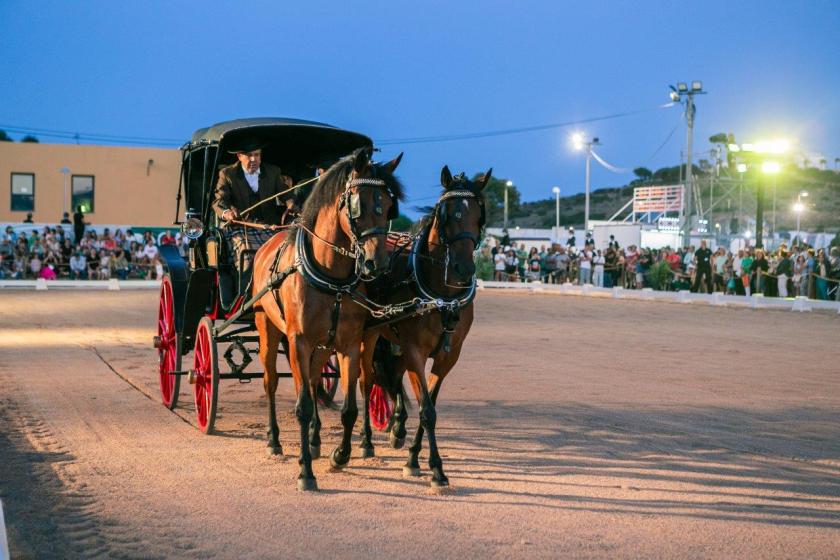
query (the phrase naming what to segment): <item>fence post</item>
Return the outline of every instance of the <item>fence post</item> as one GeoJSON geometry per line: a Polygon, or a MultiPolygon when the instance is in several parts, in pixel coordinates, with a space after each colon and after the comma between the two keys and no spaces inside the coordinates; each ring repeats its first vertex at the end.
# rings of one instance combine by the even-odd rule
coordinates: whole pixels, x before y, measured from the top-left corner
{"type": "Polygon", "coordinates": [[[750,296],[751,300],[750,308],[754,309],[758,309],[763,301],[764,295],[761,293],[754,293],[750,296]]]}
{"type": "Polygon", "coordinates": [[[621,299],[623,295],[623,287],[618,286],[614,286],[612,290],[612,295],[613,299],[621,299]]]}
{"type": "Polygon", "coordinates": [[[46,279],[42,278],[38,278],[35,285],[35,289],[39,291],[44,290],[48,290],[46,279]]]}
{"type": "Polygon", "coordinates": [[[106,288],[110,291],[119,291],[120,289],[119,280],[115,278],[110,278],[108,281],[108,288],[106,288]]]}
{"type": "Polygon", "coordinates": [[[691,292],[688,290],[680,290],[678,293],[678,301],[681,303],[691,303],[690,294],[691,292]]]}

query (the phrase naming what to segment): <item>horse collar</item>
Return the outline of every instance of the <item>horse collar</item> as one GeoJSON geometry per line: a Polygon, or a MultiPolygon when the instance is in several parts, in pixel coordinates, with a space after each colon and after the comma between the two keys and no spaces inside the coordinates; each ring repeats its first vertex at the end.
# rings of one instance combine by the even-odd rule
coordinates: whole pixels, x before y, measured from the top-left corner
{"type": "Polygon", "coordinates": [[[361,281],[361,271],[359,267],[356,267],[356,271],[347,278],[343,279],[337,279],[329,276],[319,271],[313,262],[309,247],[306,242],[306,236],[303,228],[298,228],[296,238],[296,257],[299,264],[299,270],[307,282],[318,290],[329,293],[348,292],[354,288],[361,281]]]}

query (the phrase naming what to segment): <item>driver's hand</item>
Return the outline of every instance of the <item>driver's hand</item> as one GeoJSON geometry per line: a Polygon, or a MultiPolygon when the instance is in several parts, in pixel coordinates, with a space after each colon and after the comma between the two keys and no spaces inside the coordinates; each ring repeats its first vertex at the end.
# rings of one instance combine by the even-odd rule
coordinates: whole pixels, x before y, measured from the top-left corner
{"type": "Polygon", "coordinates": [[[239,214],[236,208],[229,208],[223,212],[222,217],[223,220],[228,221],[238,218],[239,214]]]}

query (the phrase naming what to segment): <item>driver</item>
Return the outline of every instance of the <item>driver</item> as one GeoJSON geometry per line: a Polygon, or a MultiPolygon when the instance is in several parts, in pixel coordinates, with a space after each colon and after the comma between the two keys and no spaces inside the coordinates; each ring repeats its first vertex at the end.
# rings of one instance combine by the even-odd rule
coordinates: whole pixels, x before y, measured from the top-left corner
{"type": "MultiPolygon", "coordinates": [[[[289,189],[293,186],[292,178],[281,173],[280,168],[261,161],[262,146],[254,140],[241,145],[230,152],[237,156],[238,161],[220,171],[212,206],[217,216],[224,221],[233,220],[263,225],[280,225],[284,217],[297,211],[294,191],[290,191],[245,212],[250,207],[265,199],[289,189]]],[[[229,224],[225,230],[227,239],[235,258],[235,265],[238,269],[242,257],[243,284],[247,285],[253,254],[249,251],[255,251],[276,233],[271,229],[238,224],[229,224]]]]}

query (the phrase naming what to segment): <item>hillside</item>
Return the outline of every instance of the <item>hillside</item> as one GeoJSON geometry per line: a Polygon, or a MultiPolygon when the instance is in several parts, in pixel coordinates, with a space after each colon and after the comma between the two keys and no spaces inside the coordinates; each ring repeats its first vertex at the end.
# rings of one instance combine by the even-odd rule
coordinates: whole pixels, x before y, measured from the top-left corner
{"type": "MultiPolygon", "coordinates": [[[[796,214],[791,208],[798,192],[805,189],[810,195],[802,200],[806,206],[801,218],[801,229],[812,231],[837,231],[840,227],[840,174],[834,171],[813,169],[795,169],[779,175],[776,186],[777,230],[791,230],[796,228],[796,214]]],[[[713,215],[714,221],[721,224],[724,234],[730,231],[730,220],[736,217],[739,205],[739,184],[743,192],[743,212],[749,220],[755,220],[755,196],[758,180],[767,180],[765,195],[765,220],[769,226],[772,219],[772,180],[765,176],[748,178],[741,183],[738,179],[723,178],[713,179],[710,174],[695,167],[695,172],[700,190],[702,209],[708,209],[712,187],[717,201],[713,215]]],[[[590,198],[590,220],[607,220],[631,199],[636,186],[676,184],[679,179],[672,173],[663,173],[660,169],[650,181],[634,181],[625,186],[592,190],[590,198]]],[[[521,203],[511,210],[509,222],[513,226],[547,228],[555,225],[555,200],[552,198],[521,203]]],[[[583,227],[585,198],[584,193],[560,198],[560,226],[583,227]]],[[[498,213],[493,213],[493,225],[501,225],[498,213]]],[[[679,172],[677,167],[666,170],[679,172]]]]}

